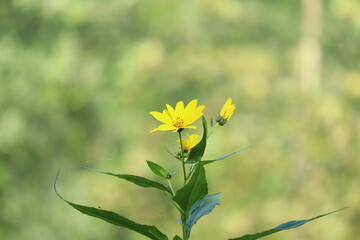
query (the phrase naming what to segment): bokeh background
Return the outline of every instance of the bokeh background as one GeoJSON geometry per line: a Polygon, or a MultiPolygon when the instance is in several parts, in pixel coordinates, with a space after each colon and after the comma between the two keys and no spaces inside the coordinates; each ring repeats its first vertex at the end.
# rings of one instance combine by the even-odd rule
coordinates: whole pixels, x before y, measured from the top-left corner
{"type": "MultiPolygon", "coordinates": [[[[152,110],[161,111],[167,103],[174,105],[179,100],[189,101],[195,98],[207,106],[204,113],[208,119],[216,115],[227,98],[231,97],[238,108],[227,125],[216,129],[209,141],[205,159],[215,158],[241,147],[256,143],[256,146],[206,168],[210,192],[222,192],[220,206],[197,223],[192,233],[192,239],[226,239],[268,229],[288,220],[308,218],[346,206],[351,208],[293,230],[279,233],[266,239],[348,240],[360,238],[360,164],[359,160],[360,136],[360,3],[356,0],[275,0],[271,1],[249,0],[112,0],[106,1],[86,0],[41,1],[31,0],[1,0],[0,8],[0,237],[8,240],[37,239],[57,240],[70,239],[110,239],[141,240],[143,236],[84,215],[69,206],[54,194],[53,185],[57,170],[62,168],[57,189],[67,199],[76,203],[109,209],[143,224],[154,224],[170,236],[181,233],[175,210],[164,195],[152,189],[143,189],[122,180],[77,168],[82,165],[106,171],[135,174],[161,181],[148,170],[145,160],[157,162],[172,171],[181,167],[163,148],[177,152],[176,135],[170,132],[148,133],[159,124],[147,113],[152,110]]],[[[173,179],[176,187],[181,181],[180,174],[173,179]]]]}

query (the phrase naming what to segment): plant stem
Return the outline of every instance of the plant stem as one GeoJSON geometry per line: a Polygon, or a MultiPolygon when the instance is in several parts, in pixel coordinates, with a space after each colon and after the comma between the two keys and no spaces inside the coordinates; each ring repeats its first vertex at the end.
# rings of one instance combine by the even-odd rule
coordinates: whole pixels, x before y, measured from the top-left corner
{"type": "MultiPolygon", "coordinates": [[[[181,158],[183,173],[184,185],[186,184],[187,178],[186,170],[185,166],[185,162],[184,149],[182,143],[182,137],[180,132],[177,133],[179,133],[179,137],[181,150],[181,158]]],[[[186,212],[182,214],[181,215],[181,222],[182,226],[183,240],[188,240],[186,225],[187,219],[187,214],[186,212]]]]}
{"type": "Polygon", "coordinates": [[[179,137],[181,150],[181,158],[182,166],[183,174],[184,182],[184,186],[186,183],[187,178],[186,174],[185,163],[184,151],[182,143],[182,139],[181,132],[177,132],[179,133],[179,137]]]}
{"type": "Polygon", "coordinates": [[[212,128],[208,135],[207,134],[207,138],[209,138],[215,129],[219,124],[217,122],[216,125],[212,127],[212,128]]]}
{"type": "Polygon", "coordinates": [[[175,196],[175,192],[174,191],[171,183],[169,179],[167,179],[167,181],[171,190],[173,196],[175,196]]]}
{"type": "Polygon", "coordinates": [[[182,166],[184,178],[184,184],[185,186],[187,179],[186,174],[185,163],[183,159],[182,164],[182,166]]]}
{"type": "Polygon", "coordinates": [[[182,218],[182,228],[183,236],[183,240],[188,240],[188,238],[186,230],[186,220],[185,222],[182,218]]]}

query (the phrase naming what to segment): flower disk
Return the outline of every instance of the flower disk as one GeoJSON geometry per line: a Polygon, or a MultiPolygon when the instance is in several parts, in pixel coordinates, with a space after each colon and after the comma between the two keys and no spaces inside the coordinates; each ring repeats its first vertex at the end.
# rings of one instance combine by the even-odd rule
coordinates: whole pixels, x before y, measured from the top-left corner
{"type": "Polygon", "coordinates": [[[197,106],[197,99],[193,99],[185,108],[183,101],[179,101],[174,108],[168,104],[166,104],[166,109],[162,111],[162,113],[154,111],[150,112],[150,113],[154,118],[163,123],[163,124],[156,128],[150,131],[150,133],[156,131],[168,131],[172,130],[174,132],[180,132],[185,128],[189,128],[196,129],[196,126],[189,126],[203,115],[203,110],[205,107],[205,105],[197,106]]]}

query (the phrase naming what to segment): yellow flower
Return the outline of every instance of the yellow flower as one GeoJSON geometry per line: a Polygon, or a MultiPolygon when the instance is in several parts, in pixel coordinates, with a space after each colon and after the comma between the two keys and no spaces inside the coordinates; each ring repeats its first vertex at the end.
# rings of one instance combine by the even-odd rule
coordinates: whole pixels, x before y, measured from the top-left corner
{"type": "MultiPolygon", "coordinates": [[[[197,134],[193,134],[191,135],[187,134],[188,138],[186,140],[182,140],[182,143],[181,143],[183,151],[186,152],[188,152],[200,142],[199,138],[198,140],[199,135],[197,134]]],[[[180,140],[177,140],[177,142],[180,142],[180,140]]]]}
{"type": "Polygon", "coordinates": [[[219,115],[216,120],[219,124],[221,126],[225,125],[228,120],[229,120],[233,113],[235,109],[236,108],[234,104],[232,104],[232,98],[229,98],[225,103],[222,108],[219,115]]]}
{"type": "Polygon", "coordinates": [[[163,124],[156,128],[150,131],[150,133],[156,131],[168,131],[172,130],[174,132],[180,132],[185,128],[189,128],[196,129],[196,126],[188,126],[191,124],[203,115],[203,109],[205,108],[205,104],[197,107],[197,99],[193,99],[185,108],[183,102],[179,101],[176,105],[175,109],[167,103],[166,105],[167,109],[163,110],[162,113],[154,111],[150,112],[151,115],[159,121],[163,123],[163,124]]]}

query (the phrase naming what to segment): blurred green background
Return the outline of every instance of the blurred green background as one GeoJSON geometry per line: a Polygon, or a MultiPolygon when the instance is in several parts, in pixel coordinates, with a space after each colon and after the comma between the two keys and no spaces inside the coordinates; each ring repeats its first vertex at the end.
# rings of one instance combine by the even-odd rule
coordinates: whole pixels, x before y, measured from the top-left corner
{"type": "MultiPolygon", "coordinates": [[[[155,190],[141,188],[124,181],[78,168],[82,165],[106,171],[135,174],[162,181],[148,171],[145,160],[152,160],[173,171],[180,167],[163,148],[177,152],[176,135],[170,132],[148,133],[159,124],[147,112],[163,110],[166,103],[173,105],[181,99],[186,103],[195,98],[206,105],[205,116],[209,118],[216,115],[227,98],[231,97],[238,108],[227,125],[216,129],[209,141],[205,158],[210,159],[254,143],[258,145],[225,160],[206,167],[210,193],[221,192],[222,205],[197,223],[192,233],[192,239],[226,239],[267,229],[289,220],[308,218],[346,206],[351,208],[306,225],[299,229],[282,232],[265,239],[349,240],[360,237],[360,164],[359,160],[360,137],[360,3],[356,0],[276,0],[270,1],[248,0],[147,0],[71,1],[1,0],[0,8],[0,239],[78,239],[118,239],[131,240],[146,239],[140,235],[81,214],[59,199],[52,189],[57,170],[62,168],[57,189],[67,199],[76,203],[109,209],[143,224],[154,224],[171,236],[181,233],[175,210],[166,197],[155,190]]],[[[174,180],[176,185],[181,182],[180,173],[174,180]]]]}

